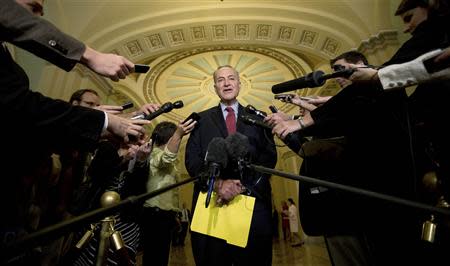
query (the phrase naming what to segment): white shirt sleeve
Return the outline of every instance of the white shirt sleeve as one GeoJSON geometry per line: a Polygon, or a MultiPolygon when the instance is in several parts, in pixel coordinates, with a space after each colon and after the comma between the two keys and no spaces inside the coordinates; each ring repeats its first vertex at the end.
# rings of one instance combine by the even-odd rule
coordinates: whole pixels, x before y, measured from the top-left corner
{"type": "Polygon", "coordinates": [[[379,70],[378,75],[380,81],[382,85],[384,90],[406,87],[414,85],[432,80],[446,78],[450,78],[450,67],[437,72],[431,74],[427,72],[423,62],[427,59],[431,58],[439,54],[442,50],[438,49],[427,53],[419,57],[412,61],[401,64],[397,64],[388,66],[379,70]]]}
{"type": "Polygon", "coordinates": [[[105,116],[104,124],[103,127],[103,131],[107,131],[106,130],[108,126],[108,121],[109,123],[108,118],[108,116],[106,112],[103,112],[105,116]]]}

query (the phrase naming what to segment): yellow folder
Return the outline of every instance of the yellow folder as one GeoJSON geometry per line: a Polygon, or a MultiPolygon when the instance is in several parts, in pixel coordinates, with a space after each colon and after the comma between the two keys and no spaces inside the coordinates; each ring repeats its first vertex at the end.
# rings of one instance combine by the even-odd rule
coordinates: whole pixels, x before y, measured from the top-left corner
{"type": "Polygon", "coordinates": [[[213,192],[209,206],[205,208],[206,193],[200,193],[196,205],[191,225],[191,230],[200,233],[226,240],[228,244],[235,245],[241,247],[246,247],[248,239],[250,227],[255,201],[254,197],[243,195],[238,195],[230,202],[228,204],[221,207],[215,205],[216,199],[217,197],[215,192],[213,192]]]}

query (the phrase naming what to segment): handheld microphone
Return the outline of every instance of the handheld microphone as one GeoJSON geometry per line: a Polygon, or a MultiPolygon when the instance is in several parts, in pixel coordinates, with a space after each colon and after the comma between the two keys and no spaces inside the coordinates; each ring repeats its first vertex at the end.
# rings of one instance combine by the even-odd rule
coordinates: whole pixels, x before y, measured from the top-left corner
{"type": "MultiPolygon", "coordinates": [[[[240,115],[238,119],[239,119],[245,123],[251,125],[262,127],[262,128],[272,130],[272,127],[268,125],[262,121],[251,117],[252,116],[244,115],[240,115]]],[[[295,137],[293,133],[292,132],[288,134],[287,134],[284,139],[283,142],[287,144],[291,143],[293,142],[295,137]]]]}
{"type": "Polygon", "coordinates": [[[247,124],[259,126],[265,129],[272,129],[272,127],[271,127],[263,122],[263,121],[256,119],[248,115],[242,114],[237,118],[239,119],[245,123],[247,124]]]}
{"type": "Polygon", "coordinates": [[[348,78],[356,69],[344,69],[342,70],[336,71],[330,74],[326,74],[320,70],[309,73],[306,76],[295,79],[281,83],[272,86],[272,92],[275,94],[282,93],[299,89],[309,88],[313,88],[318,87],[323,85],[327,79],[335,78],[340,77],[348,78]]]}
{"type": "Polygon", "coordinates": [[[164,103],[159,109],[154,112],[147,115],[143,113],[135,116],[130,119],[139,119],[152,120],[158,116],[164,113],[167,113],[171,111],[175,108],[176,109],[182,108],[184,105],[182,101],[177,101],[173,103],[169,102],[164,103]]]}
{"type": "Polygon", "coordinates": [[[215,179],[220,176],[220,170],[227,167],[228,161],[228,156],[226,152],[226,148],[227,144],[223,138],[215,137],[210,142],[208,145],[207,152],[205,158],[206,163],[207,161],[208,169],[208,175],[209,175],[207,183],[208,189],[205,204],[205,208],[208,208],[214,188],[215,179]]]}
{"type": "Polygon", "coordinates": [[[265,118],[267,115],[268,114],[264,112],[257,109],[253,106],[249,104],[250,105],[248,105],[244,108],[247,113],[253,114],[258,116],[262,118],[265,118]]]}

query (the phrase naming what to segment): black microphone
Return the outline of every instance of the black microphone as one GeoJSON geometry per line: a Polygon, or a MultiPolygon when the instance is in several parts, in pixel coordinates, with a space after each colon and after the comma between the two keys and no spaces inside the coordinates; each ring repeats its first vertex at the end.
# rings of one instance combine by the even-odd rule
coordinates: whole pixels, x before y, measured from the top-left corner
{"type": "Polygon", "coordinates": [[[237,118],[239,119],[245,123],[247,124],[259,126],[266,129],[271,129],[273,128],[262,121],[263,120],[256,119],[248,115],[242,114],[237,118]]]}
{"type": "Polygon", "coordinates": [[[176,109],[182,108],[184,105],[182,101],[177,101],[173,103],[169,102],[164,103],[159,109],[154,112],[147,115],[143,113],[144,114],[140,114],[133,117],[130,119],[139,119],[152,120],[158,116],[164,113],[167,113],[171,111],[175,108],[176,109]]]}
{"type": "Polygon", "coordinates": [[[207,150],[205,160],[208,166],[208,175],[209,175],[207,183],[208,189],[207,195],[205,203],[205,208],[208,208],[214,188],[215,178],[219,177],[221,169],[226,168],[227,164],[228,164],[227,145],[226,141],[222,138],[216,137],[209,142],[207,150]]]}
{"type": "Polygon", "coordinates": [[[322,86],[325,82],[325,80],[321,78],[324,74],[324,72],[319,70],[307,74],[306,76],[302,77],[292,80],[277,84],[272,86],[272,92],[275,94],[282,93],[298,89],[308,88],[312,88],[322,86]]]}
{"type": "Polygon", "coordinates": [[[349,69],[344,69],[337,71],[330,74],[326,74],[320,70],[309,73],[306,76],[274,85],[272,88],[272,92],[275,94],[282,93],[299,89],[308,88],[313,88],[318,87],[323,85],[327,79],[335,78],[340,77],[348,78],[357,69],[351,68],[349,69]]]}
{"type": "Polygon", "coordinates": [[[250,155],[249,151],[250,147],[250,143],[248,137],[238,132],[234,133],[236,134],[228,135],[225,140],[227,144],[227,152],[230,160],[236,160],[241,180],[243,180],[244,169],[247,163],[249,163],[250,155]]]}
{"type": "Polygon", "coordinates": [[[265,118],[267,115],[268,114],[264,112],[257,109],[253,106],[249,104],[250,105],[248,105],[244,108],[247,113],[253,114],[258,116],[262,118],[265,118]]]}
{"type": "Polygon", "coordinates": [[[230,158],[244,158],[248,156],[250,143],[247,136],[246,136],[241,133],[237,132],[234,134],[228,135],[226,139],[225,139],[227,146],[227,151],[230,158]]]}
{"type": "MultiPolygon", "coordinates": [[[[246,115],[239,115],[238,119],[239,119],[245,123],[251,125],[262,127],[262,128],[272,130],[272,127],[262,121],[251,117],[252,116],[246,115]]],[[[291,133],[288,133],[282,141],[288,145],[294,141],[295,136],[292,131],[291,133]]]]}

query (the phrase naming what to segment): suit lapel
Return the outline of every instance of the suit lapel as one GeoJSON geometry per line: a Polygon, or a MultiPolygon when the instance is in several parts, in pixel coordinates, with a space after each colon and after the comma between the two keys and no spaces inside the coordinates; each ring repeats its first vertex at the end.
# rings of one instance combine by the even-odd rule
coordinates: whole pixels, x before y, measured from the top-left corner
{"type": "Polygon", "coordinates": [[[244,133],[245,131],[245,127],[246,127],[245,123],[240,120],[239,117],[240,115],[245,114],[245,110],[243,106],[240,103],[238,106],[238,115],[237,113],[238,119],[237,118],[236,128],[237,132],[244,133]]]}
{"type": "Polygon", "coordinates": [[[228,134],[228,133],[225,122],[224,120],[222,111],[219,104],[214,110],[213,108],[212,117],[212,121],[214,124],[219,130],[223,138],[226,138],[228,134]]]}

